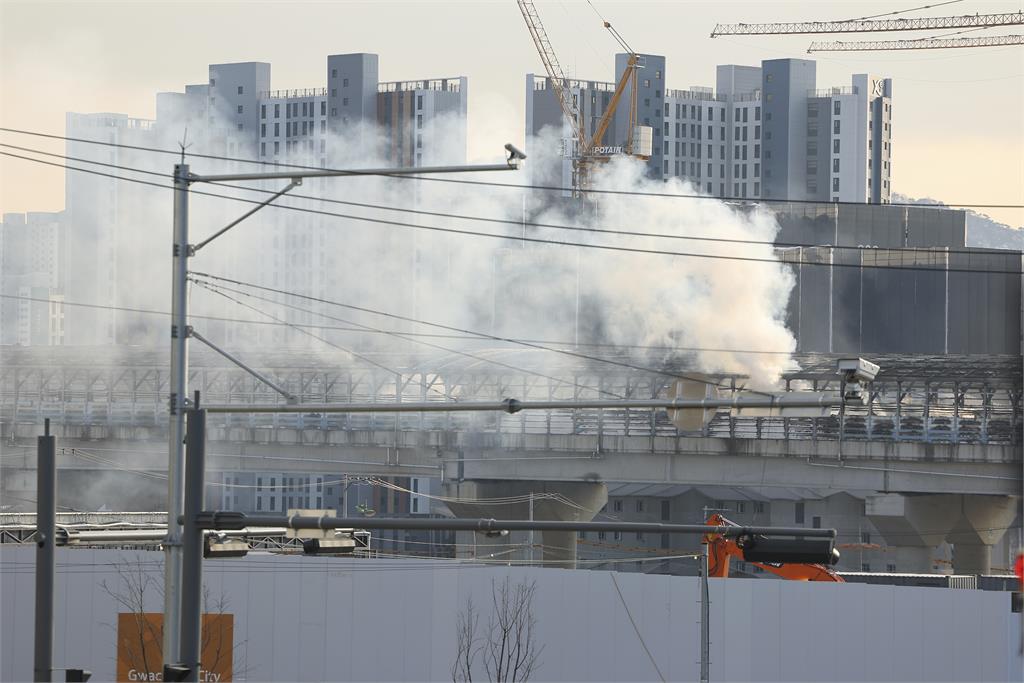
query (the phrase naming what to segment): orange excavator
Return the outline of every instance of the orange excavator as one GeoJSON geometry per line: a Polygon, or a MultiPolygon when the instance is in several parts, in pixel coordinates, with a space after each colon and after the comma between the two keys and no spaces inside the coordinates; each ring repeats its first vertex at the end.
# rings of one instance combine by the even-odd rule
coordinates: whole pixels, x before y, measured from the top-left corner
{"type": "MultiPolygon", "coordinates": [[[[813,557],[827,557],[833,566],[838,560],[839,555],[830,542],[821,541],[824,547],[809,555],[806,549],[808,539],[797,542],[754,536],[742,536],[732,539],[717,533],[708,533],[703,536],[702,542],[708,546],[708,577],[728,578],[730,560],[734,557],[741,559],[785,579],[807,581],[845,582],[828,564],[806,561],[813,557]]],[[[705,521],[708,526],[741,526],[716,513],[705,521]]]]}

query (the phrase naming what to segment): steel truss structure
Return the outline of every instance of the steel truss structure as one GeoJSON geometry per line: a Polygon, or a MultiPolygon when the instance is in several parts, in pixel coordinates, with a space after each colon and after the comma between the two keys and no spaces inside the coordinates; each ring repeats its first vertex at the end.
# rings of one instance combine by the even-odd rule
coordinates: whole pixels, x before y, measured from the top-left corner
{"type": "Polygon", "coordinates": [[[712,38],[725,35],[802,34],[856,33],[968,28],[973,27],[984,28],[1024,24],[1024,11],[1015,12],[938,17],[879,19],[875,20],[862,20],[760,23],[717,24],[711,34],[712,38]]]}
{"type": "MultiPolygon", "coordinates": [[[[673,437],[681,434],[744,439],[842,439],[899,442],[1021,444],[1022,412],[1021,357],[1015,356],[871,356],[883,369],[871,387],[868,405],[847,406],[845,413],[816,418],[758,416],[720,412],[699,432],[679,432],[664,411],[634,409],[525,411],[518,413],[344,414],[211,414],[210,430],[301,430],[349,432],[347,443],[373,445],[374,434],[387,431],[433,433],[430,443],[444,443],[446,433],[467,432],[482,435],[589,435],[614,441],[618,437],[673,437]]],[[[666,397],[677,377],[688,373],[686,362],[646,372],[594,362],[551,360],[551,354],[533,350],[498,350],[473,353],[523,369],[518,372],[457,356],[410,362],[409,356],[375,356],[394,373],[338,355],[330,358],[306,350],[243,353],[251,363],[305,403],[432,401],[569,400],[612,398],[647,399],[666,397]]],[[[0,358],[0,424],[4,437],[14,437],[18,425],[40,425],[46,417],[56,424],[86,428],[95,439],[141,427],[152,437],[167,430],[168,373],[159,352],[135,349],[104,350],[114,361],[104,365],[89,350],[7,349],[0,358]]],[[[284,404],[281,395],[211,352],[194,352],[188,385],[201,392],[203,403],[284,404]]],[[[796,355],[800,368],[785,375],[786,391],[837,391],[836,356],[796,355]]],[[[726,398],[743,388],[744,377],[723,375],[714,377],[726,398]]]]}
{"type": "Polygon", "coordinates": [[[934,49],[987,47],[1018,45],[1024,44],[1024,35],[957,38],[935,38],[910,40],[845,42],[841,41],[812,42],[808,49],[808,53],[832,51],[868,51],[934,49]]]}

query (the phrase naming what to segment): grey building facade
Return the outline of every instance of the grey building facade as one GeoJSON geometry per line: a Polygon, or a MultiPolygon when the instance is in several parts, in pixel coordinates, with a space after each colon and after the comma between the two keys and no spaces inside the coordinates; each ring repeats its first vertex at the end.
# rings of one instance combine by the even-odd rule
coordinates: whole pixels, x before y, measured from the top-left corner
{"type": "MultiPolygon", "coordinates": [[[[884,203],[890,200],[892,80],[855,74],[852,86],[817,90],[815,62],[791,59],[765,60],[760,67],[721,64],[716,71],[716,87],[667,88],[667,63],[663,56],[643,55],[637,81],[637,124],[653,127],[652,156],[647,162],[647,176],[660,180],[678,178],[689,182],[703,194],[721,197],[884,203]]],[[[526,93],[526,130],[528,141],[546,127],[554,127],[566,139],[570,134],[548,80],[528,73],[526,93]]],[[[580,109],[581,119],[590,132],[605,110],[616,82],[570,81],[570,89],[580,109]]],[[[629,86],[614,116],[614,138],[604,144],[622,145],[627,135],[629,86]]],[[[571,182],[567,158],[561,170],[541,169],[541,176],[571,182]]],[[[627,54],[616,55],[616,81],[625,67],[627,54]]]]}

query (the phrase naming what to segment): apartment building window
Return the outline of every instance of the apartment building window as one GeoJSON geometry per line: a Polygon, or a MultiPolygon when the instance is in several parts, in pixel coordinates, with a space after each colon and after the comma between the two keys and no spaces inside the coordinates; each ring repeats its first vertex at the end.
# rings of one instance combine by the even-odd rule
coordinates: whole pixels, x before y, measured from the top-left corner
{"type": "Polygon", "coordinates": [[[621,539],[621,532],[617,531],[616,531],[614,532],[613,533],[613,540],[618,541],[622,540],[621,539]]]}
{"type": "Polygon", "coordinates": [[[279,152],[280,148],[280,144],[277,140],[274,143],[274,153],[276,156],[279,152]]]}
{"type": "Polygon", "coordinates": [[[708,146],[707,144],[707,158],[710,160],[713,156],[713,146],[709,144],[708,146]]]}
{"type": "Polygon", "coordinates": [[[421,95],[417,95],[417,107],[418,111],[423,109],[423,96],[421,95]]]}
{"type": "Polygon", "coordinates": [[[263,498],[258,496],[256,499],[256,510],[261,512],[262,508],[263,498]]]}
{"type": "Polygon", "coordinates": [[[755,144],[754,147],[754,158],[756,159],[760,158],[761,154],[761,148],[759,144],[755,144]]]}
{"type": "Polygon", "coordinates": [[[336,88],[332,88],[331,91],[331,96],[332,98],[337,97],[338,92],[336,88]]]}
{"type": "Polygon", "coordinates": [[[275,103],[274,108],[274,118],[279,118],[280,116],[280,105],[275,103]]]}
{"type": "Polygon", "coordinates": [[[663,125],[664,135],[669,137],[670,133],[670,124],[666,121],[663,125]]]}
{"type": "Polygon", "coordinates": [[[236,128],[238,131],[242,131],[243,129],[243,124],[240,122],[236,124],[236,128]]]}
{"type": "Polygon", "coordinates": [[[606,536],[606,532],[602,531],[598,531],[600,532],[597,532],[597,536],[598,540],[605,540],[606,536]]]}
{"type": "Polygon", "coordinates": [[[618,499],[613,502],[613,512],[622,512],[623,508],[623,503],[621,499],[618,499]]]}
{"type": "Polygon", "coordinates": [[[660,513],[661,520],[666,521],[670,519],[670,500],[662,500],[660,507],[661,508],[660,513]]]}
{"type": "Polygon", "coordinates": [[[660,70],[656,70],[655,75],[655,79],[657,80],[661,80],[662,76],[662,72],[660,70]]]}
{"type": "Polygon", "coordinates": [[[734,145],[734,158],[738,158],[740,155],[740,146],[738,145],[734,145]]]}
{"type": "Polygon", "coordinates": [[[891,573],[895,573],[896,571],[896,564],[894,563],[889,563],[885,566],[887,567],[887,572],[891,573]]]}
{"type": "Polygon", "coordinates": [[[833,133],[835,134],[839,134],[841,126],[840,125],[840,120],[835,120],[833,123],[833,133]]]}
{"type": "Polygon", "coordinates": [[[635,502],[635,511],[639,513],[644,512],[644,503],[643,499],[637,499],[635,502]]]}
{"type": "Polygon", "coordinates": [[[337,116],[338,111],[337,108],[331,108],[331,116],[333,117],[337,116]]]}
{"type": "Polygon", "coordinates": [[[839,114],[840,116],[841,108],[841,103],[839,100],[835,100],[837,101],[834,101],[834,114],[838,116],[839,114]]]}
{"type": "Polygon", "coordinates": [[[864,572],[869,572],[871,571],[871,567],[869,563],[862,563],[861,567],[861,571],[864,572]]]}
{"type": "Polygon", "coordinates": [[[834,158],[833,161],[833,169],[832,167],[833,172],[839,172],[840,168],[840,159],[838,158],[834,158]]]}
{"type": "Polygon", "coordinates": [[[741,176],[744,181],[747,177],[747,169],[746,165],[742,165],[744,166],[741,166],[741,176]]]}
{"type": "Polygon", "coordinates": [[[337,78],[338,72],[339,71],[335,68],[331,70],[331,77],[333,78],[337,78]]]}
{"type": "Polygon", "coordinates": [[[244,94],[244,87],[242,86],[238,86],[237,89],[237,94],[242,95],[240,94],[244,94]]]}
{"type": "Polygon", "coordinates": [[[805,502],[796,502],[795,505],[795,524],[803,524],[805,521],[805,502]]]}
{"type": "Polygon", "coordinates": [[[723,125],[720,129],[720,140],[725,140],[726,138],[726,129],[723,125]]]}
{"type": "Polygon", "coordinates": [[[738,198],[739,194],[739,185],[738,183],[734,183],[733,190],[733,196],[738,198]]]}
{"type": "Polygon", "coordinates": [[[734,177],[739,177],[740,171],[740,167],[738,163],[734,165],[734,177]]]}
{"type": "Polygon", "coordinates": [[[242,114],[243,112],[243,105],[238,105],[237,108],[237,112],[238,114],[242,114]]]}
{"type": "Polygon", "coordinates": [[[346,97],[342,99],[342,106],[348,106],[349,104],[349,99],[350,98],[346,97]]]}
{"type": "Polygon", "coordinates": [[[760,121],[761,119],[761,108],[762,107],[759,106],[755,107],[754,120],[756,121],[760,121]]]}
{"type": "Polygon", "coordinates": [[[276,508],[275,507],[275,496],[270,496],[269,501],[269,510],[273,512],[276,508]]]}
{"type": "Polygon", "coordinates": [[[839,190],[839,182],[840,182],[838,177],[836,177],[832,179],[832,191],[834,192],[838,192],[839,190]]]}
{"type": "Polygon", "coordinates": [[[318,492],[322,492],[322,485],[323,481],[321,477],[317,477],[316,480],[316,491],[318,492]]]}
{"type": "Polygon", "coordinates": [[[812,527],[816,529],[820,529],[821,527],[821,517],[819,516],[816,516],[812,517],[812,527]]]}
{"type": "Polygon", "coordinates": [[[725,187],[726,187],[724,183],[720,183],[719,188],[719,196],[725,197],[724,196],[726,195],[725,191],[725,187]]]}
{"type": "Polygon", "coordinates": [[[748,147],[744,146],[741,149],[742,155],[741,153],[741,158],[744,162],[745,161],[747,160],[747,148],[748,147]]]}
{"type": "Polygon", "coordinates": [[[420,113],[420,115],[417,115],[417,129],[422,129],[423,125],[423,117],[420,113]]]}
{"type": "Polygon", "coordinates": [[[645,538],[644,532],[640,531],[636,533],[636,540],[642,542],[646,539],[645,538]]]}
{"type": "Polygon", "coordinates": [[[280,125],[277,121],[274,124],[274,136],[279,138],[280,134],[280,125]]]}
{"type": "Polygon", "coordinates": [[[266,105],[264,104],[265,105],[261,105],[261,119],[266,119],[266,105]]]}
{"type": "Polygon", "coordinates": [[[666,102],[664,105],[664,114],[666,117],[670,116],[670,103],[666,102]]]}
{"type": "Polygon", "coordinates": [[[349,79],[347,78],[343,78],[342,86],[346,88],[349,86],[349,79]]]}
{"type": "MultiPolygon", "coordinates": [[[[760,192],[760,183],[755,181],[754,186],[754,191],[753,189],[754,196],[759,196],[760,192]]],[[[762,504],[757,504],[760,505],[762,504]]]]}
{"type": "Polygon", "coordinates": [[[711,194],[712,192],[712,183],[708,182],[706,185],[706,190],[707,194],[711,194]]]}
{"type": "Polygon", "coordinates": [[[741,138],[744,143],[748,140],[748,131],[747,127],[742,129],[742,134],[741,138]]]}
{"type": "Polygon", "coordinates": [[[320,115],[325,117],[326,113],[326,101],[321,101],[320,104],[320,115]]]}
{"type": "Polygon", "coordinates": [[[262,488],[262,477],[258,477],[257,479],[257,483],[256,490],[261,492],[262,488]]]}
{"type": "Polygon", "coordinates": [[[754,132],[754,139],[757,140],[761,139],[761,126],[759,125],[755,125],[754,132]]]}
{"type": "Polygon", "coordinates": [[[266,144],[265,142],[261,142],[261,149],[260,153],[262,157],[266,155],[266,144]]]}
{"type": "Polygon", "coordinates": [[[712,141],[713,137],[713,127],[709,125],[708,127],[707,125],[707,139],[712,141]]]}
{"type": "Polygon", "coordinates": [[[708,162],[707,167],[707,177],[711,178],[712,176],[713,178],[713,164],[708,162]]]}
{"type": "Polygon", "coordinates": [[[261,137],[266,137],[266,124],[261,124],[260,129],[260,133],[261,137]]]}
{"type": "Polygon", "coordinates": [[[837,139],[833,141],[833,153],[839,154],[840,150],[840,141],[841,140],[837,139]]]}
{"type": "Polygon", "coordinates": [[[871,544],[871,536],[870,532],[862,531],[860,537],[861,543],[866,544],[871,544]]]}
{"type": "Polygon", "coordinates": [[[213,87],[216,85],[216,79],[214,78],[210,78],[209,83],[210,86],[213,87]]]}
{"type": "Polygon", "coordinates": [[[726,168],[724,164],[720,164],[720,178],[725,178],[725,168],[726,168]]]}

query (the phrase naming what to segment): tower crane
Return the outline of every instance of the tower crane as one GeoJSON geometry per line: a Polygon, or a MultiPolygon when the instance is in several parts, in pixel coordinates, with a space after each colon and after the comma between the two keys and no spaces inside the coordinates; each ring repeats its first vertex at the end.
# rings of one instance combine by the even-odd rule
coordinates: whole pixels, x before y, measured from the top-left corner
{"type": "Polygon", "coordinates": [[[893,50],[936,49],[1007,46],[1024,44],[1024,35],[1008,35],[1006,36],[995,36],[964,38],[933,38],[884,41],[855,41],[851,42],[835,41],[812,42],[807,51],[809,53],[831,51],[870,51],[893,50]]]}
{"type": "Polygon", "coordinates": [[[986,28],[1024,24],[1024,11],[1015,12],[939,17],[911,18],[895,18],[875,20],[862,20],[758,23],[717,24],[711,34],[712,38],[725,35],[807,34],[884,32],[939,29],[986,28]]]}
{"type": "Polygon", "coordinates": [[[650,157],[650,130],[645,132],[636,124],[637,98],[636,80],[637,70],[643,67],[641,56],[632,49],[617,30],[606,20],[604,26],[627,53],[627,63],[607,107],[591,134],[573,95],[571,86],[560,65],[534,3],[528,0],[516,0],[545,69],[547,76],[563,114],[572,131],[572,142],[569,155],[573,166],[572,181],[573,197],[583,197],[590,186],[594,164],[608,161],[614,155],[620,153],[646,160],[650,157]],[[627,87],[630,91],[627,138],[621,145],[603,145],[604,137],[627,87]]]}

